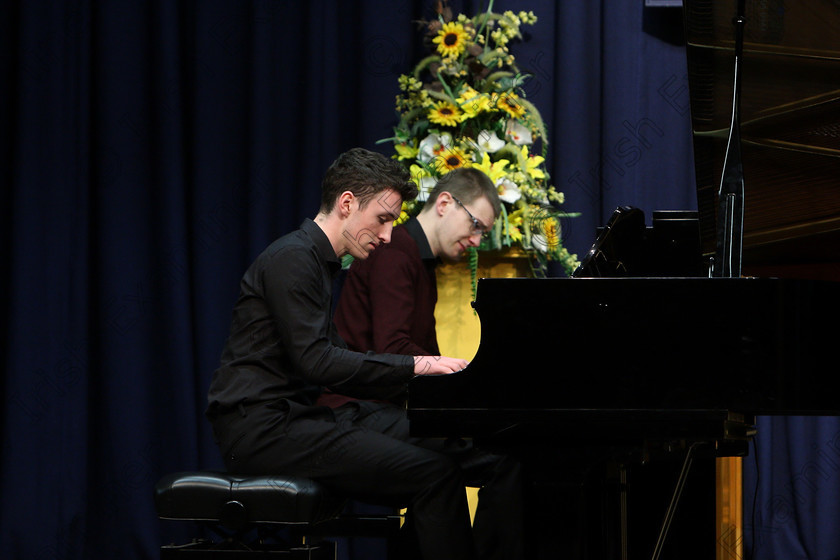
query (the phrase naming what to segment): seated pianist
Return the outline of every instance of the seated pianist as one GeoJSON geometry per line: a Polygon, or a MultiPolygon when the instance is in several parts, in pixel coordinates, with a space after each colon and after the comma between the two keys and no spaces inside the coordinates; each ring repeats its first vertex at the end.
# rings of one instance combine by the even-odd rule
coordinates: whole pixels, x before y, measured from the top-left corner
{"type": "MultiPolygon", "coordinates": [[[[467,367],[465,360],[439,356],[436,345],[428,353],[355,351],[347,348],[331,319],[332,287],[343,256],[350,255],[360,263],[385,251],[403,200],[417,196],[416,187],[401,164],[376,153],[358,147],[340,155],[326,171],[322,184],[322,205],[314,220],[306,219],[299,229],[279,238],[262,252],[244,274],[234,309],[229,337],[209,389],[207,414],[227,469],[234,473],[295,475],[313,479],[353,500],[409,509],[408,526],[419,556],[427,560],[485,558],[523,558],[520,524],[522,507],[517,464],[444,439],[410,437],[405,408],[391,403],[404,401],[406,386],[415,375],[451,374],[467,367]],[[471,527],[464,486],[477,477],[491,494],[497,484],[500,490],[471,527]],[[332,395],[346,395],[354,400],[330,407],[317,404],[326,387],[332,395]]],[[[453,256],[480,236],[493,221],[497,208],[486,198],[459,194],[442,190],[430,208],[441,235],[429,236],[424,256],[433,250],[453,256]]],[[[392,232],[401,249],[390,253],[410,250],[410,243],[425,236],[423,226],[416,224],[392,232]]],[[[426,263],[417,257],[426,272],[423,281],[430,282],[426,263]]]]}

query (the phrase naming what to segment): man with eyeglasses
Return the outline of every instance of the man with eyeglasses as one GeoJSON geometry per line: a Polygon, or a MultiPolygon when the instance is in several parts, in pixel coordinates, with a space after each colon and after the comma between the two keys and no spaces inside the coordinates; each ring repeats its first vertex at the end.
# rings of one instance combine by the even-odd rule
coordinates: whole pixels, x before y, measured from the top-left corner
{"type": "MultiPolygon", "coordinates": [[[[390,244],[381,246],[365,260],[354,261],[342,286],[334,320],[341,336],[354,351],[416,355],[439,355],[434,316],[437,294],[435,268],[440,259],[453,262],[463,258],[467,249],[480,245],[482,236],[490,230],[500,212],[500,202],[496,188],[488,176],[478,169],[462,168],[451,171],[442,177],[431,191],[419,215],[393,230],[390,244]]],[[[473,530],[478,558],[523,558],[522,519],[523,483],[520,466],[513,459],[490,454],[474,448],[469,441],[461,441],[451,447],[451,455],[461,466],[468,485],[480,488],[473,530]]],[[[325,392],[317,402],[333,408],[357,407],[362,410],[369,404],[338,394],[325,392]]]]}
{"type": "Polygon", "coordinates": [[[416,355],[437,355],[438,346],[434,316],[437,294],[435,268],[439,261],[457,262],[463,258],[468,248],[478,246],[483,235],[490,230],[500,211],[500,203],[496,188],[486,174],[475,168],[461,168],[449,172],[440,179],[427,198],[419,215],[393,230],[391,243],[364,260],[354,262],[346,276],[334,319],[341,335],[351,348],[361,351],[385,352],[416,355]]]}

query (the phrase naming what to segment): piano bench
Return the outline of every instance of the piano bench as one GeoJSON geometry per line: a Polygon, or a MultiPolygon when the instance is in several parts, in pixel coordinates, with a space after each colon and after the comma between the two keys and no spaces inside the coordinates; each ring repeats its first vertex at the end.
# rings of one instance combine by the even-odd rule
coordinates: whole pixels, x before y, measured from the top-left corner
{"type": "Polygon", "coordinates": [[[163,545],[160,550],[160,560],[210,557],[239,558],[261,556],[309,559],[336,558],[336,543],[329,538],[361,536],[387,538],[389,551],[393,551],[401,519],[397,515],[355,516],[342,514],[346,500],[315,481],[300,477],[273,475],[238,475],[212,471],[175,472],[163,476],[155,486],[155,506],[160,520],[189,521],[208,531],[211,537],[196,536],[191,543],[163,545]]]}

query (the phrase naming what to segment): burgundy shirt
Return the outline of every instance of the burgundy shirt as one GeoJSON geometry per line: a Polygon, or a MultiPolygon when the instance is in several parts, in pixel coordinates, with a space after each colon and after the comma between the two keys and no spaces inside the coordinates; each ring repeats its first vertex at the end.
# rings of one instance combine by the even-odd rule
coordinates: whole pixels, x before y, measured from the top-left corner
{"type": "MultiPolygon", "coordinates": [[[[393,230],[391,242],[375,249],[366,260],[355,260],[348,271],[333,318],[339,334],[352,351],[418,355],[439,355],[434,313],[437,300],[437,289],[435,269],[438,262],[419,223],[413,218],[393,230]]],[[[326,392],[319,400],[319,404],[338,407],[350,399],[326,392]]]]}

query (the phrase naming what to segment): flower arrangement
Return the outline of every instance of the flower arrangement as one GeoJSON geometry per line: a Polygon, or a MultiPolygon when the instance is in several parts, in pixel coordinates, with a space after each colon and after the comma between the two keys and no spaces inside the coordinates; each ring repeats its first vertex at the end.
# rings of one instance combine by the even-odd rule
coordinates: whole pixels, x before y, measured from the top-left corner
{"type": "MultiPolygon", "coordinates": [[[[522,86],[529,77],[519,71],[509,48],[511,41],[522,38],[520,26],[533,24],[538,20],[532,11],[494,13],[492,0],[485,12],[470,18],[461,13],[454,17],[446,3],[437,2],[437,18],[425,23],[425,45],[433,51],[417,64],[411,75],[400,75],[396,108],[400,118],[392,136],[379,142],[393,142],[396,158],[408,167],[421,192],[416,199],[404,202],[401,222],[418,213],[438,178],[458,167],[475,167],[485,172],[497,186],[503,208],[490,233],[483,239],[479,250],[496,250],[508,247],[519,247],[529,255],[536,276],[544,276],[548,260],[560,262],[568,274],[578,266],[577,257],[563,248],[560,235],[560,219],[580,215],[557,210],[564,201],[563,193],[556,191],[544,166],[547,144],[545,125],[536,107],[526,99],[522,86]]],[[[473,251],[470,261],[475,274],[477,254],[473,251]]]]}

